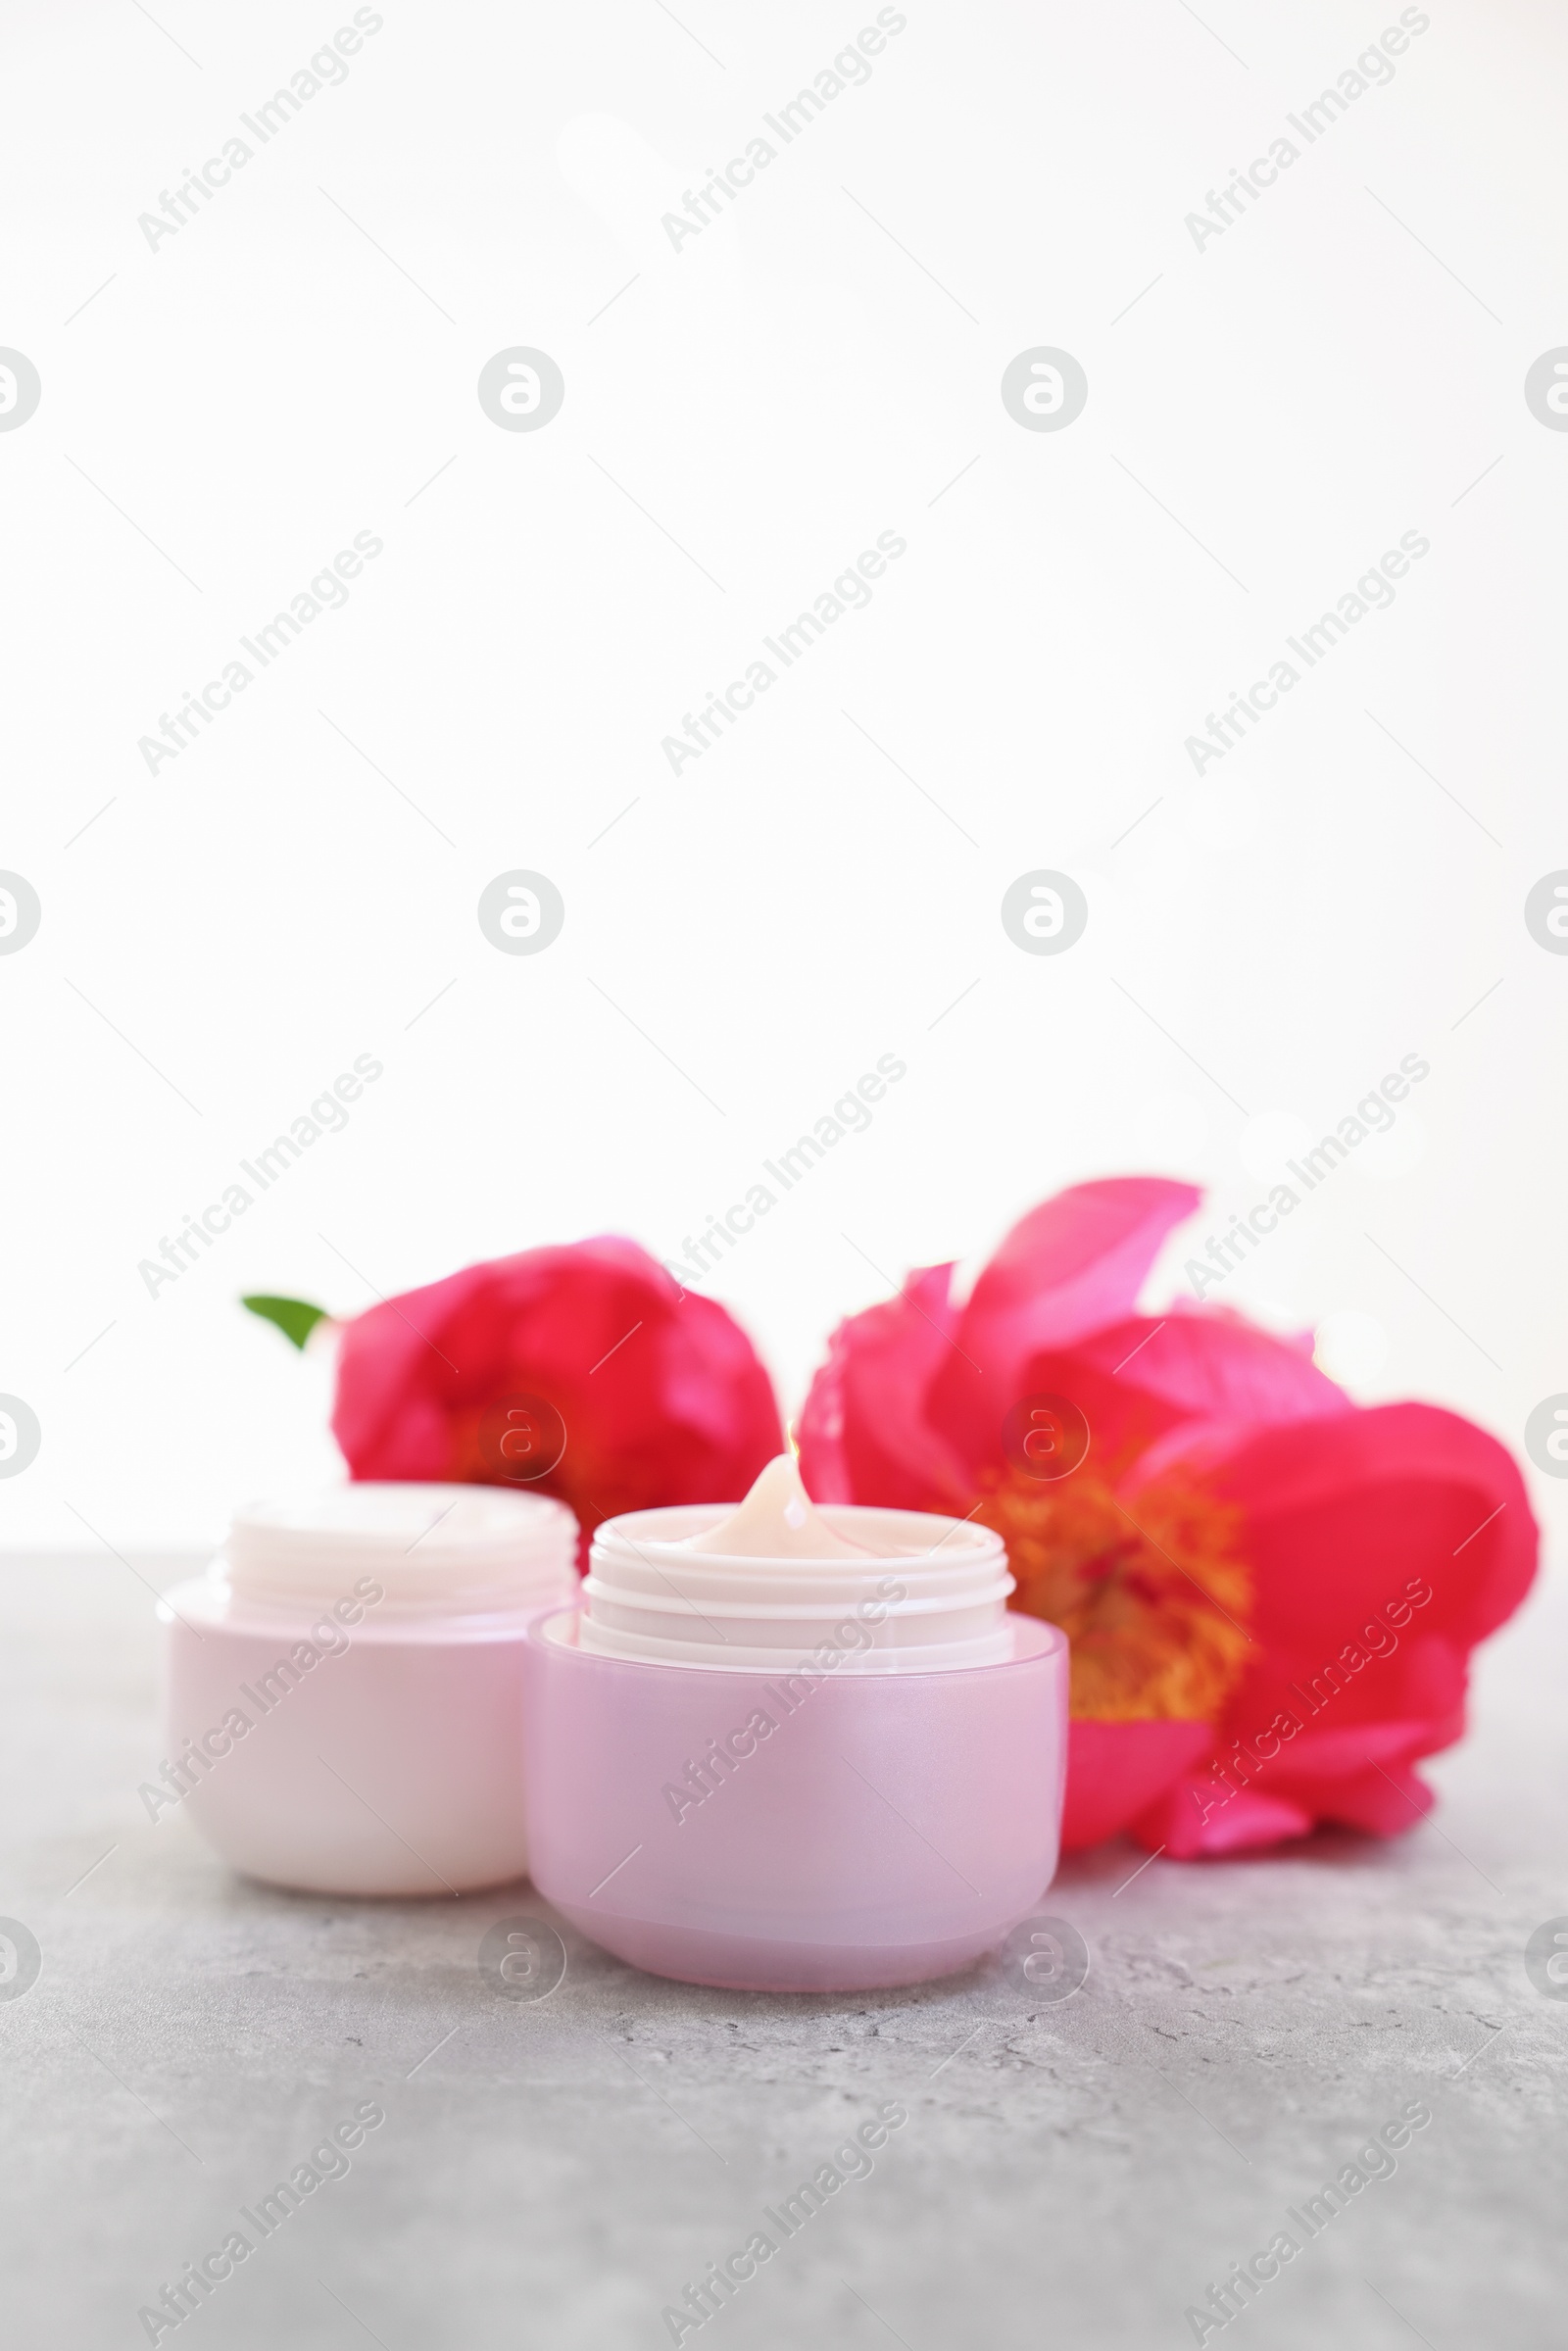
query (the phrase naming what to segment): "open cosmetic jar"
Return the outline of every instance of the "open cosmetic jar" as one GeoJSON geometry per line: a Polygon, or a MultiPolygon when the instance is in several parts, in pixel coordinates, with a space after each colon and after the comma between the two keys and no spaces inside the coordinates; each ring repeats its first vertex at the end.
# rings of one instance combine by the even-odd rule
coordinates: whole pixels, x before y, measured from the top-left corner
{"type": "Polygon", "coordinates": [[[1068,1643],[1057,1628],[1005,1610],[1012,1584],[999,1537],[970,1523],[906,1511],[810,1504],[789,1457],[765,1469],[744,1504],[637,1511],[600,1527],[579,1603],[538,1616],[525,1634],[524,1775],[533,1882],[586,1936],[652,1973],[726,1987],[799,1991],[892,1986],[961,1969],[985,1953],[1032,1910],[1055,1872],[1066,1750],[1068,1643]]]}
{"type": "Polygon", "coordinates": [[[172,1590],[160,1604],[167,1652],[166,1751],[161,1778],[144,1785],[143,1803],[162,1818],[161,1788],[236,1870],[282,1886],[351,1895],[443,1895],[512,1881],[528,1870],[522,1790],[523,1626],[529,1614],[575,1593],[576,1520],[559,1500],[488,1487],[362,1483],[242,1509],[207,1574],[172,1590]]]}

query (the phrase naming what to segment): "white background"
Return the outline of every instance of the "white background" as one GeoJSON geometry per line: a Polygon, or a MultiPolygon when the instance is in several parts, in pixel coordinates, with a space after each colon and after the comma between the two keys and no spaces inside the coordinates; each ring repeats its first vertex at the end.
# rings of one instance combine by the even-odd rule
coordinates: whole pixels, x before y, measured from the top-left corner
{"type": "MultiPolygon", "coordinates": [[[[1566,436],[1543,429],[1521,396],[1529,364],[1563,342],[1568,24],[1546,0],[1430,7],[1431,27],[1243,219],[1199,252],[1183,220],[1398,17],[1372,2],[928,6],[712,227],[672,253],[658,214],[744,144],[875,15],[845,0],[790,7],[385,5],[383,29],[181,232],[150,251],[136,222],[351,17],[325,0],[251,9],[29,4],[9,11],[1,337],[39,367],[42,405],[0,448],[9,693],[0,861],[38,889],[43,926],[0,970],[7,1136],[0,1382],[40,1415],[39,1458],[0,1489],[0,1542],[205,1543],[254,1491],[333,1472],[326,1375],[234,1302],[267,1288],[351,1311],[477,1257],[614,1229],[670,1257],[884,1053],[909,1075],[714,1277],[796,1407],[832,1325],[923,1261],[981,1253],[1038,1198],[1092,1174],[1163,1170],[1211,1188],[1197,1243],[1262,1193],[1243,1153],[1250,1120],[1285,1110],[1320,1135],[1408,1053],[1432,1063],[1386,1147],[1365,1147],[1219,1295],[1297,1327],[1351,1312],[1381,1327],[1355,1394],[1449,1402],[1518,1445],[1529,1409],[1565,1387],[1562,1061],[1568,967],[1525,932],[1526,890],[1567,859],[1560,719],[1566,436]],[[1182,744],[1409,529],[1432,553],[1245,742],[1198,778],[1182,744]],[[908,553],[715,748],[672,777],[660,742],[887,529],[908,553]],[[195,1268],[151,1299],[136,1267],[363,1053],[385,1077],[195,1268]],[[192,747],[149,776],[136,743],[364,529],[385,553],[192,747]],[[477,928],[479,891],[511,867],[543,869],[565,896],[565,929],[542,956],[502,956],[477,928]],[[1092,918],[1068,955],[1024,955],[998,919],[1007,883],[1038,866],[1079,878],[1092,918]],[[1043,343],[1081,360],[1090,402],[1066,431],[1020,430],[998,394],[1006,362],[1043,343]],[[500,431],[475,398],[480,367],[512,344],[553,354],[567,396],[545,430],[500,431]]],[[[1168,1251],[1151,1297],[1177,1289],[1191,1240],[1168,1251]]]]}

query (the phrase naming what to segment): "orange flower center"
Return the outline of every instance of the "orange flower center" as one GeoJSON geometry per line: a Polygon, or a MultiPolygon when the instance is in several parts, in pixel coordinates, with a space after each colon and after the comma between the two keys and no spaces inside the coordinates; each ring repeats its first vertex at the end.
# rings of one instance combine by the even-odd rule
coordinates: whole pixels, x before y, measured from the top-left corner
{"type": "Polygon", "coordinates": [[[1143,1489],[1130,1510],[1105,1484],[1080,1472],[1052,1485],[1033,1481],[1010,1469],[994,1482],[977,1516],[1003,1537],[1018,1588],[1010,1605],[1058,1625],[1070,1639],[1070,1712],[1075,1719],[1214,1719],[1241,1675],[1249,1647],[1250,1575],[1236,1548],[1237,1511],[1199,1489],[1171,1480],[1143,1489]]]}

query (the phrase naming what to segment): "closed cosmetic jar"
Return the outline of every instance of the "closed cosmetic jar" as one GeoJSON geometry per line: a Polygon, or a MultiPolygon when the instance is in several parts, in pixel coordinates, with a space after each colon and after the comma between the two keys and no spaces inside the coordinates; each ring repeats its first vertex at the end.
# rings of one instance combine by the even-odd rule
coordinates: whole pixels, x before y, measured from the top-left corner
{"type": "Polygon", "coordinates": [[[1011,1583],[1001,1539],[973,1523],[892,1509],[810,1505],[787,1456],[766,1469],[744,1505],[645,1510],[609,1521],[595,1535],[588,1579],[571,1605],[540,1614],[525,1633],[524,1780],[533,1882],[578,1930],[617,1956],[649,1971],[709,1985],[770,1990],[850,1990],[913,1983],[971,1965],[1031,1912],[1055,1872],[1066,1751],[1067,1641],[1055,1627],[1006,1611],[1011,1583]]]}
{"type": "Polygon", "coordinates": [[[443,1895],[504,1883],[527,1873],[522,1756],[524,1628],[529,1615],[575,1593],[576,1520],[556,1499],[485,1487],[367,1482],[243,1508],[206,1574],[172,1589],[160,1603],[166,1661],[166,1750],[161,1773],[142,1787],[144,1806],[162,1819],[161,1790],[237,1871],[277,1885],[344,1895],[443,1895]]]}

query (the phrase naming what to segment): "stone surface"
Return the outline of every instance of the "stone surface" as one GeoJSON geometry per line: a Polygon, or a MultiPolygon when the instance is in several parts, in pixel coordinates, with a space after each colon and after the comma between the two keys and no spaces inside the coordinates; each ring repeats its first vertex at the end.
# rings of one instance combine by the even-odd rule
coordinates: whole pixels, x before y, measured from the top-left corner
{"type": "Polygon", "coordinates": [[[363,2102],[377,2101],[386,2121],[186,2322],[213,2351],[502,2344],[605,2351],[669,2342],[662,2312],[885,2102],[901,2101],[909,2120],[702,2332],[736,2346],[1092,2345],[1111,2351],[1193,2341],[1184,2308],[1291,2223],[1286,2217],[1412,2101],[1433,2119],[1236,2321],[1255,2351],[1547,2346],[1565,2337],[1559,2289],[1568,2004],[1536,1993],[1522,1965],[1530,1932],[1568,1907],[1564,1837],[1568,1605],[1550,1591],[1480,1657],[1470,1741],[1428,1769],[1443,1794],[1437,1818],[1392,1845],[1327,1835],[1270,1860],[1178,1866],[1116,1844],[1065,1866],[1044,1908],[1073,1922],[1093,1953],[1085,1988],[1054,2006],[1002,1966],[894,1995],[791,1999],[709,1992],[636,1975],[566,1933],[569,1968],[548,2000],[504,2000],[475,1963],[481,1935],[499,1918],[548,1915],[528,1886],[464,1901],[354,1904],[277,1893],[231,1877],[175,1814],[148,1823],[134,1791],[157,1762],[157,1647],[148,1584],[171,1584],[186,1562],[0,1561],[7,1787],[0,1912],[28,1926],[44,1954],[38,1982],[1,2006],[8,2340],[75,2350],[147,2340],[138,2313],[363,2102]]]}

